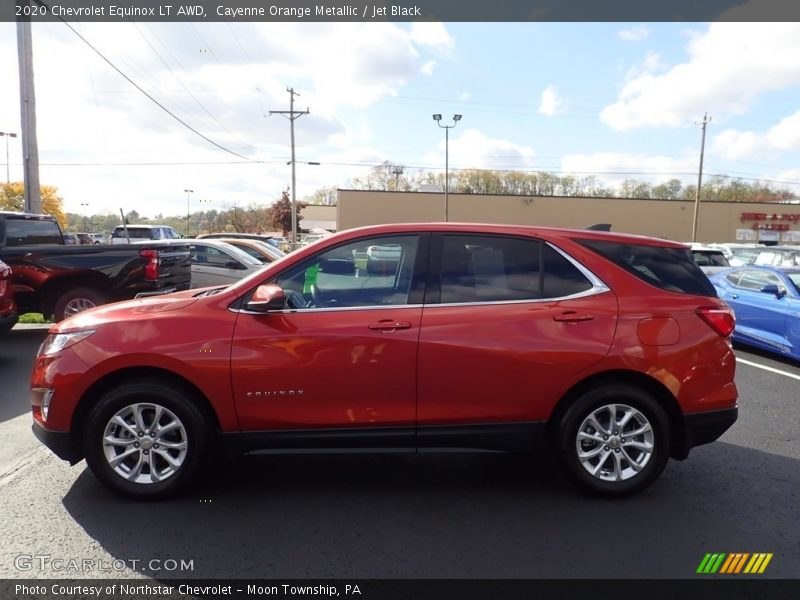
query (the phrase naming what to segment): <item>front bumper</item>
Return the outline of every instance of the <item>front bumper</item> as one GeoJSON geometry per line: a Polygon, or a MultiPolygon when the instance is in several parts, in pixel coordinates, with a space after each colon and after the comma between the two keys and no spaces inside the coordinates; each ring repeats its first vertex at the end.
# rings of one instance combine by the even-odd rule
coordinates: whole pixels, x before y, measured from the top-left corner
{"type": "Polygon", "coordinates": [[[72,466],[80,461],[83,457],[70,432],[56,431],[49,430],[43,427],[38,421],[34,421],[32,428],[33,434],[46,446],[61,459],[68,461],[72,466]]]}
{"type": "Polygon", "coordinates": [[[673,457],[679,459],[685,459],[692,448],[715,441],[725,433],[736,421],[738,417],[738,406],[728,409],[684,415],[684,428],[681,440],[677,440],[673,450],[673,457]]]}

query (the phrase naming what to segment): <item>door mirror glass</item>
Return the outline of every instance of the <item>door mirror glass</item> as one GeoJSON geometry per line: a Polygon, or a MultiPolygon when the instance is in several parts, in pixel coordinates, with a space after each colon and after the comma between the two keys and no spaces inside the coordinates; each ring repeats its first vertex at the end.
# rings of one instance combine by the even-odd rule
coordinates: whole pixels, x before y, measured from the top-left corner
{"type": "Polygon", "coordinates": [[[286,296],[284,290],[279,286],[275,284],[264,284],[257,288],[246,305],[246,309],[257,312],[267,312],[271,310],[282,310],[285,306],[286,296]]]}

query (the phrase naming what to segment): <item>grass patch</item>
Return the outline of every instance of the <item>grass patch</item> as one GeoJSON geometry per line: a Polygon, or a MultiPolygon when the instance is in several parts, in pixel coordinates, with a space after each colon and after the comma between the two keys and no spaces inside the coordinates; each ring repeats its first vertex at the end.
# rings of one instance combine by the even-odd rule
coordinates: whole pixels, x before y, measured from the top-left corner
{"type": "Polygon", "coordinates": [[[42,324],[51,323],[53,322],[45,318],[41,313],[28,313],[20,315],[18,323],[27,324],[42,324]]]}

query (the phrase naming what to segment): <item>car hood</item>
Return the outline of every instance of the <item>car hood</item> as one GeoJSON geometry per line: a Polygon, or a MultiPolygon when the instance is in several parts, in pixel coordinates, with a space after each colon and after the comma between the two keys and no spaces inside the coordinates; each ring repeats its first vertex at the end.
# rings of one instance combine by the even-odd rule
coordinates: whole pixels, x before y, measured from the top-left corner
{"type": "Polygon", "coordinates": [[[119,302],[101,306],[78,314],[55,325],[50,329],[50,333],[63,332],[91,328],[106,322],[145,318],[149,315],[184,309],[197,301],[202,290],[194,289],[190,290],[152,297],[119,302]]]}

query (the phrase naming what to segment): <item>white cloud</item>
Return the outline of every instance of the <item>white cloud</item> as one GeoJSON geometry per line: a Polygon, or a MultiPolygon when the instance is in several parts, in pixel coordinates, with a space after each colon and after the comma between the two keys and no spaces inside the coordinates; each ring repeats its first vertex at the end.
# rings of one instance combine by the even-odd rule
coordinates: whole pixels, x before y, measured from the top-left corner
{"type": "Polygon", "coordinates": [[[566,108],[566,101],[559,95],[558,88],[554,85],[548,85],[542,92],[540,105],[538,111],[541,114],[552,116],[563,114],[566,108]]]}
{"type": "MultiPolygon", "coordinates": [[[[344,121],[347,112],[368,107],[384,96],[396,95],[401,88],[436,64],[423,54],[453,48],[453,39],[442,24],[342,23],[258,23],[212,24],[165,23],[73,24],[74,28],[139,85],[180,118],[216,142],[244,156],[266,161],[255,165],[230,164],[239,159],[214,148],[173,119],[122,78],[62,24],[33,25],[33,39],[42,184],[57,185],[69,212],[81,212],[80,203],[90,202],[92,212],[136,208],[142,215],[181,214],[186,211],[184,188],[193,188],[197,199],[212,198],[212,206],[274,201],[290,180],[288,123],[282,116],[267,116],[269,111],[289,109],[288,86],[301,93],[295,100],[295,110],[310,108],[310,114],[296,120],[297,160],[344,162],[348,147],[370,148],[370,127],[344,121]],[[55,167],[54,163],[123,163],[119,166],[55,167]],[[225,164],[138,166],[129,163],[156,162],[225,164]]],[[[16,59],[0,61],[0,76],[5,94],[0,94],[0,130],[16,131],[19,115],[16,59]]],[[[298,196],[341,181],[343,168],[298,165],[298,196]]],[[[17,56],[13,23],[0,23],[0,57],[17,56]]],[[[19,143],[10,145],[12,178],[21,178],[19,143]]]]}
{"type": "Polygon", "coordinates": [[[624,41],[639,41],[644,39],[649,36],[650,30],[644,26],[639,26],[622,30],[618,32],[618,37],[624,41]]]}
{"type": "MultiPolygon", "coordinates": [[[[467,129],[458,135],[458,130],[450,131],[449,153],[450,168],[516,169],[521,168],[530,168],[535,154],[532,148],[504,140],[491,138],[476,129],[467,129]]],[[[438,152],[429,152],[424,157],[425,164],[435,165],[440,163],[444,166],[445,142],[443,138],[438,145],[438,152]]]]}
{"type": "Polygon", "coordinates": [[[708,110],[718,116],[738,115],[743,113],[760,94],[800,84],[800,23],[712,23],[706,32],[691,37],[688,48],[689,60],[660,75],[645,71],[624,83],[617,101],[601,110],[601,118],[612,128],[623,131],[641,127],[674,127],[686,125],[708,110]]]}
{"type": "Polygon", "coordinates": [[[471,93],[466,91],[463,91],[459,96],[459,100],[464,101],[468,101],[471,97],[471,93]]]}
{"type": "Polygon", "coordinates": [[[412,42],[418,45],[432,48],[441,51],[447,51],[452,50],[455,44],[453,37],[448,32],[443,24],[439,22],[415,22],[411,24],[410,33],[410,37],[412,42]]]}
{"type": "Polygon", "coordinates": [[[429,76],[433,76],[437,63],[434,59],[423,64],[420,70],[424,75],[429,76]]]}
{"type": "Polygon", "coordinates": [[[800,150],[800,110],[785,118],[765,132],[745,131],[729,129],[723,131],[714,137],[711,146],[711,152],[726,159],[738,160],[746,158],[758,158],[762,160],[772,160],[778,158],[784,151],[800,150]]]}

